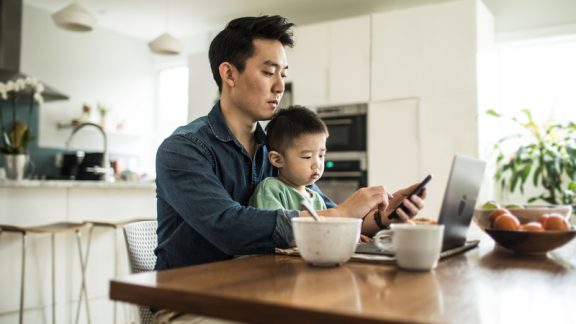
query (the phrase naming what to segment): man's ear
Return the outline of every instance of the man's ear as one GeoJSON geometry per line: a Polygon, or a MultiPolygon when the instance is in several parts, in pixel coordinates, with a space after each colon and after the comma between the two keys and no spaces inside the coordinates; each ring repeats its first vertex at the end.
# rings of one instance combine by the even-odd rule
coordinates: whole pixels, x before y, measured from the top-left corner
{"type": "Polygon", "coordinates": [[[231,63],[227,62],[224,62],[219,65],[219,73],[222,80],[222,83],[227,85],[230,87],[234,87],[235,85],[234,74],[235,68],[231,63]]]}
{"type": "Polygon", "coordinates": [[[269,160],[274,167],[279,168],[279,169],[283,167],[284,164],[284,160],[282,156],[279,152],[275,151],[270,151],[268,154],[268,156],[269,160]]]}

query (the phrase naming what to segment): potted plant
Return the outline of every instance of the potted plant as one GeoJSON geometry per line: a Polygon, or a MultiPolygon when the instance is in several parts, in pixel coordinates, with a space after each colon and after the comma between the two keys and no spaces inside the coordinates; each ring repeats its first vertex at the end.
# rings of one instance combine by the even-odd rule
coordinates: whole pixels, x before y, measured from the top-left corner
{"type": "Polygon", "coordinates": [[[29,160],[28,151],[28,144],[35,138],[30,128],[34,105],[43,103],[43,98],[42,93],[44,89],[43,85],[33,78],[28,77],[4,83],[0,82],[0,152],[3,153],[8,178],[19,180],[22,178],[25,165],[29,160]],[[19,119],[22,115],[17,113],[19,109],[27,109],[27,116],[26,121],[19,119]]]}
{"type": "MultiPolygon", "coordinates": [[[[526,183],[531,182],[541,193],[529,198],[528,202],[542,201],[552,204],[570,204],[576,210],[576,126],[575,122],[559,123],[547,123],[537,124],[534,120],[531,113],[528,109],[524,109],[522,118],[513,117],[508,118],[523,128],[522,132],[505,137],[499,140],[494,146],[496,154],[496,166],[495,179],[502,190],[512,193],[517,190],[524,193],[526,183]],[[503,146],[511,141],[518,144],[511,153],[504,150],[503,146]]],[[[495,117],[502,118],[503,116],[491,109],[486,113],[495,117]]]]}

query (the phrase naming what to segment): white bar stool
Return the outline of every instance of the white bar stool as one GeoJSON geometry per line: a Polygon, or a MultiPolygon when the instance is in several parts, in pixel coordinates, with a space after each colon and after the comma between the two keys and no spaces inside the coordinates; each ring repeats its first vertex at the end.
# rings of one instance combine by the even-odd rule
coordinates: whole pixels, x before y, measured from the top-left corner
{"type": "MultiPolygon", "coordinates": [[[[108,228],[114,230],[115,237],[114,244],[114,277],[117,278],[119,274],[119,268],[118,270],[119,261],[118,239],[117,237],[120,229],[126,225],[131,223],[143,221],[155,221],[155,218],[137,218],[135,219],[124,220],[116,221],[99,221],[93,220],[85,221],[85,224],[89,225],[88,239],[88,243],[84,262],[85,266],[87,263],[91,246],[91,242],[93,230],[95,227],[108,228]]],[[[114,301],[113,306],[113,320],[115,324],[117,321],[117,302],[114,301]]],[[[81,289],[81,296],[83,292],[81,289]]]]}
{"type": "MultiPolygon", "coordinates": [[[[16,233],[22,235],[22,255],[21,274],[20,297],[19,322],[21,324],[23,323],[25,284],[26,258],[27,240],[28,234],[51,234],[51,267],[52,272],[51,276],[52,292],[52,323],[56,324],[55,279],[55,234],[74,231],[76,235],[76,240],[78,248],[81,270],[81,289],[86,291],[85,280],[85,261],[83,255],[81,241],[81,234],[80,230],[86,227],[85,223],[63,222],[59,222],[37,226],[19,226],[0,224],[0,233],[16,233]]],[[[85,302],[88,322],[91,323],[90,316],[89,305],[86,297],[85,302]]],[[[79,306],[83,300],[79,300],[79,306]]]]}

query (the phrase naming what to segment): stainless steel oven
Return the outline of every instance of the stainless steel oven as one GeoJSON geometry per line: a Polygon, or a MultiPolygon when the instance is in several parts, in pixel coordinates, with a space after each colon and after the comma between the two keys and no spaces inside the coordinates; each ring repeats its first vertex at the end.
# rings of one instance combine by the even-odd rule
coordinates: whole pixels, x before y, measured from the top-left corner
{"type": "Polygon", "coordinates": [[[366,118],[367,106],[364,104],[317,108],[317,113],[327,126],[329,132],[329,136],[327,140],[327,148],[328,152],[357,151],[363,152],[366,151],[366,118]]]}
{"type": "Polygon", "coordinates": [[[337,203],[341,203],[359,188],[367,185],[366,152],[327,152],[325,160],[325,168],[323,176],[316,183],[322,191],[325,194],[337,203]]]}
{"type": "Polygon", "coordinates": [[[328,128],[329,134],[326,145],[327,149],[324,174],[317,184],[323,192],[337,203],[341,203],[358,189],[367,185],[367,160],[366,145],[367,129],[366,124],[367,104],[317,108],[317,112],[328,128]]]}

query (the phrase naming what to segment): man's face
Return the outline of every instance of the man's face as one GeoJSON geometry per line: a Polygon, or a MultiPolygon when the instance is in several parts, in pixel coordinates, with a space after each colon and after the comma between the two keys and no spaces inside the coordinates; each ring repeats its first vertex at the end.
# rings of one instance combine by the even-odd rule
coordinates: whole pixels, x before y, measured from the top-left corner
{"type": "Polygon", "coordinates": [[[276,40],[255,39],[253,42],[255,49],[254,55],[246,60],[244,72],[238,73],[236,69],[234,87],[231,88],[231,97],[235,106],[255,121],[266,120],[271,118],[279,103],[284,91],[286,72],[287,74],[287,60],[285,50],[282,44],[276,40]]]}

